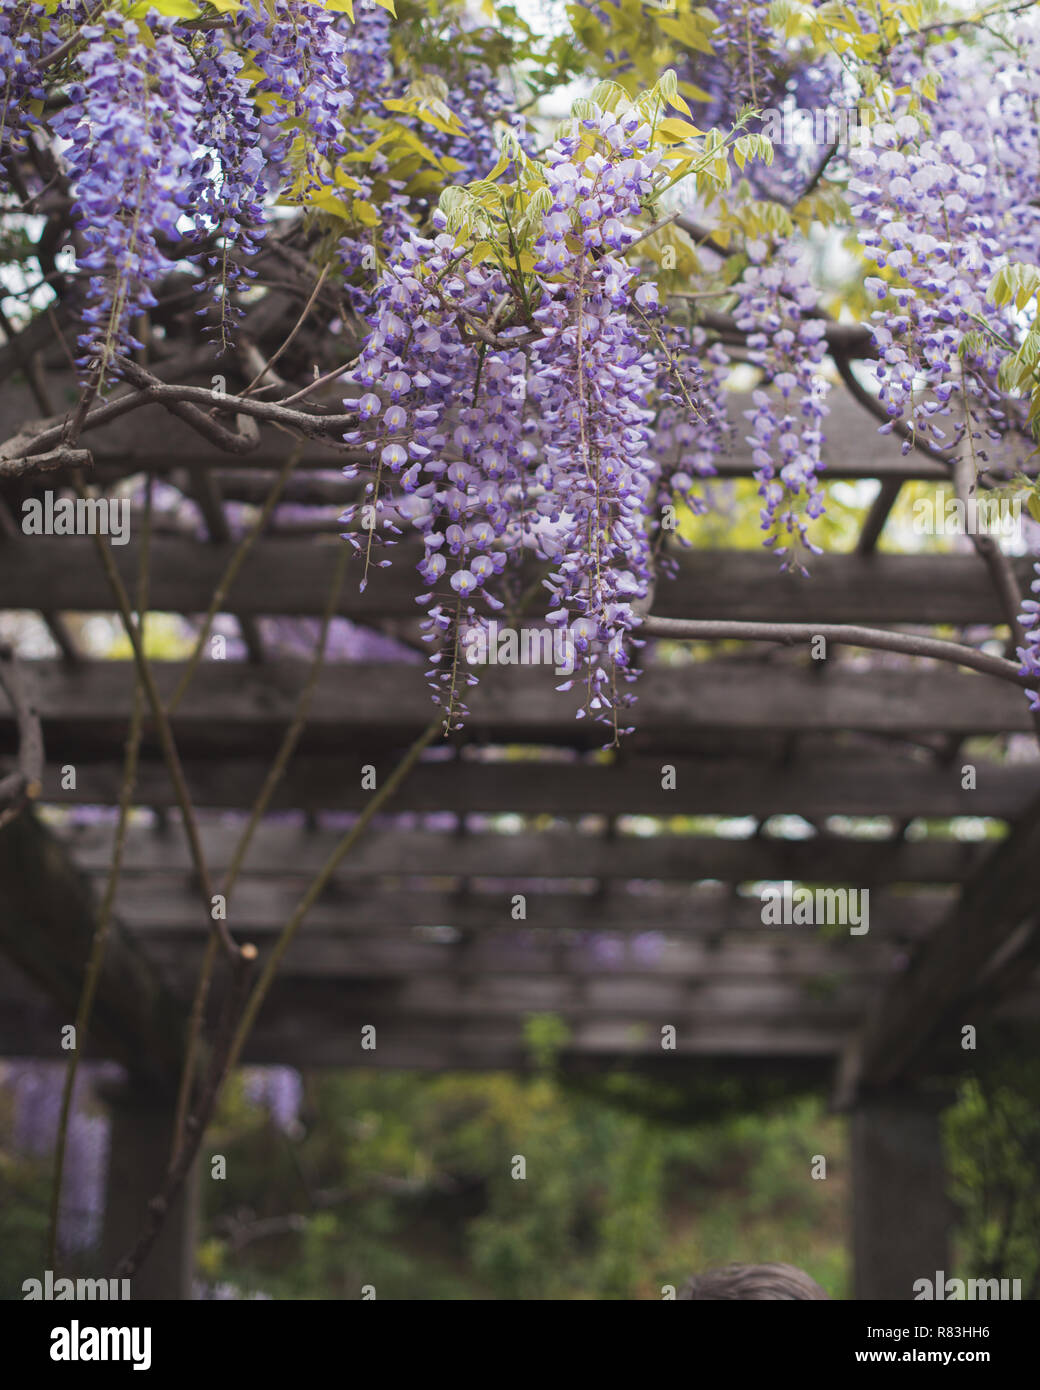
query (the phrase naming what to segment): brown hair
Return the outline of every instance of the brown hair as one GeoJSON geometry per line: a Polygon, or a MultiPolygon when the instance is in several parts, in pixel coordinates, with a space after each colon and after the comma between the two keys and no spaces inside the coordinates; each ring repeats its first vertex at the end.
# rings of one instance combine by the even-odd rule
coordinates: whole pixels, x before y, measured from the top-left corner
{"type": "Polygon", "coordinates": [[[757,1265],[734,1265],[693,1276],[684,1286],[677,1296],[679,1300],[829,1300],[829,1294],[803,1271],[784,1262],[757,1265]]]}

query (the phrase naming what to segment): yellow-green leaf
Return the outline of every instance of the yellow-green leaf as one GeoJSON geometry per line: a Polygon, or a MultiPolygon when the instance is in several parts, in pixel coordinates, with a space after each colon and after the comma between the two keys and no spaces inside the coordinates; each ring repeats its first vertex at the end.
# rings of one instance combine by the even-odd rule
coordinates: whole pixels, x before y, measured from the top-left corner
{"type": "Polygon", "coordinates": [[[704,132],[689,122],[672,117],[667,117],[657,124],[655,134],[670,143],[679,143],[698,138],[702,136],[704,132]]]}
{"type": "Polygon", "coordinates": [[[370,204],[362,200],[354,200],[352,207],[355,216],[363,225],[371,227],[379,227],[381,220],[378,211],[370,204]]]}
{"type": "Polygon", "coordinates": [[[198,5],[191,0],[142,0],[142,3],[135,4],[130,12],[131,16],[136,18],[145,16],[150,10],[155,10],[165,16],[183,19],[194,19],[198,17],[200,12],[198,5]]]}

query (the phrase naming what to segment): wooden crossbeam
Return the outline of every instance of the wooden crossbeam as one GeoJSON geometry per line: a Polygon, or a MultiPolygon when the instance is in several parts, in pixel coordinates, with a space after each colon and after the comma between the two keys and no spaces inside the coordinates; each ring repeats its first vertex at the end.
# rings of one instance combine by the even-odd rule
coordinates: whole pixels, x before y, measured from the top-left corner
{"type": "MultiPolygon", "coordinates": [[[[284,434],[262,425],[257,449],[239,455],[222,452],[202,439],[194,430],[156,404],[125,414],[101,429],[88,431],[80,441],[93,452],[98,476],[146,471],[165,472],[189,465],[205,468],[278,469],[284,461],[284,434]]],[[[949,480],[946,468],[915,450],[903,457],[898,435],[879,436],[876,424],[846,392],[835,390],[828,399],[827,440],[823,449],[827,478],[883,478],[949,480]]],[[[746,444],[747,422],[743,413],[751,406],[750,396],[734,393],[727,404],[733,426],[731,450],[717,461],[719,477],[749,476],[753,471],[750,445],[746,444]]],[[[40,414],[26,387],[13,384],[6,391],[0,411],[0,441],[15,435],[27,422],[40,414]]],[[[298,467],[336,471],[342,466],[344,454],[322,440],[309,441],[298,467]]],[[[64,380],[59,372],[51,374],[54,399],[61,399],[63,386],[75,388],[71,378],[64,380]]]]}
{"type": "MultiPolygon", "coordinates": [[[[383,927],[448,927],[464,930],[491,930],[515,925],[514,894],[525,895],[527,928],[642,931],[671,929],[715,935],[728,931],[764,932],[795,943],[812,935],[812,927],[762,927],[762,903],[759,896],[735,897],[723,891],[690,890],[654,893],[610,893],[542,891],[516,880],[476,890],[476,879],[465,897],[429,886],[375,888],[365,883],[337,882],[307,915],[307,931],[338,934],[376,931],[383,927]]],[[[117,891],[116,910],[128,928],[144,936],[153,929],[190,932],[206,929],[207,921],[192,883],[184,875],[154,874],[127,878],[117,891]]],[[[307,887],[307,879],[242,878],[236,886],[227,918],[234,934],[246,940],[267,938],[279,932],[307,887]]],[[[934,889],[911,893],[877,892],[870,897],[870,935],[898,940],[918,935],[942,916],[950,901],[950,893],[934,889]]]]}
{"type": "MultiPolygon", "coordinates": [[[[560,975],[579,979],[656,978],[685,979],[690,986],[708,982],[793,981],[813,986],[853,976],[858,980],[879,981],[893,974],[902,958],[889,939],[849,938],[822,941],[818,933],[806,932],[802,939],[781,931],[730,933],[718,945],[688,931],[648,934],[604,930],[500,928],[439,939],[419,930],[380,926],[370,933],[340,933],[319,929],[302,932],[284,958],[283,977],[380,981],[441,974],[479,982],[492,976],[529,977],[560,975]]],[[[198,931],[151,926],[137,935],[148,955],[163,971],[191,972],[204,943],[198,931]]]]}
{"type": "MultiPolygon", "coordinates": [[[[682,553],[678,578],[658,584],[654,607],[655,616],[701,619],[868,624],[1000,624],[1004,618],[984,570],[973,555],[820,555],[812,560],[812,579],[778,573],[776,558],[762,550],[742,551],[694,551],[682,553]]],[[[0,546],[0,593],[6,607],[30,609],[44,604],[50,611],[107,611],[114,603],[90,538],[17,536],[0,546]]],[[[238,616],[321,614],[343,542],[334,538],[320,541],[291,539],[259,541],[242,567],[225,606],[238,616]]],[[[178,537],[155,536],[151,549],[150,603],[154,610],[197,614],[205,611],[234,551],[234,545],[205,544],[178,537]]],[[[337,612],[358,622],[416,617],[415,548],[404,544],[393,555],[393,564],[374,578],[363,595],[354,581],[344,585],[337,612]]],[[[131,592],[138,566],[137,544],[112,547],[112,558],[131,592]]],[[[1026,588],[1031,571],[1028,559],[1014,561],[1021,588],[1026,588]]]]}
{"type": "Polygon", "coordinates": [[[1036,888],[1036,865],[1040,850],[1040,799],[991,853],[964,888],[962,897],[919,949],[910,969],[892,984],[869,1021],[844,1053],[838,1087],[838,1104],[851,1105],[861,1094],[889,1086],[903,1078],[925,1057],[931,1044],[952,1051],[959,1043],[963,1025],[980,1026],[980,1016],[986,1009],[985,979],[987,968],[1014,934],[1023,928],[1022,948],[1040,923],[1040,903],[1036,888]]]}
{"type": "MultiPolygon", "coordinates": [[[[94,932],[95,908],[91,890],[54,837],[27,812],[0,830],[0,951],[38,982],[60,1011],[63,1026],[74,1022],[94,932]]],[[[78,1043],[120,1058],[132,1069],[167,1084],[178,1073],[186,1015],[141,949],[117,923],[112,925],[99,981],[89,1039],[78,1043]]],[[[57,1061],[65,1058],[60,1029],[53,1030],[46,1055],[57,1061]]]]}
{"type": "MultiPolygon", "coordinates": [[[[277,981],[243,1053],[244,1063],[290,1065],[309,1068],[333,1066],[434,1070],[527,1069],[532,1061],[523,1015],[478,1018],[412,1014],[367,1001],[366,988],[350,993],[340,981],[277,981]],[[362,1027],[376,1026],[376,1049],[361,1048],[362,1027]]],[[[568,1023],[570,1037],[560,1060],[567,1070],[649,1065],[674,1078],[684,1061],[713,1059],[723,1070],[731,1059],[785,1071],[834,1057],[849,1030],[837,1018],[758,1019],[702,1015],[688,1005],[676,1018],[613,1018],[607,1015],[575,1018],[568,1023]],[[675,1051],[663,1051],[661,1027],[669,1023],[677,1029],[675,1051]]],[[[62,1014],[17,971],[0,972],[0,1055],[51,1058],[62,1014]]],[[[99,1040],[93,1056],[117,1056],[99,1040]]]]}
{"type": "MultiPolygon", "coordinates": [[[[761,879],[788,879],[868,885],[899,883],[952,883],[966,880],[991,848],[987,842],[868,842],[828,835],[800,841],[756,837],[743,840],[684,835],[617,835],[612,838],[557,830],[538,834],[455,834],[412,830],[369,832],[349,855],[340,873],[345,878],[398,874],[537,878],[658,879],[746,881],[761,879]]],[[[340,838],[333,830],[310,830],[270,821],[257,828],[244,867],[253,876],[271,876],[317,872],[340,838]]],[[[174,826],[159,834],[143,827],[132,827],[126,837],[123,860],[125,874],[189,871],[192,866],[184,835],[174,826]]],[[[103,824],[80,824],[57,830],[79,865],[92,873],[106,873],[113,852],[113,828],[103,824]]],[[[228,868],[243,828],[203,822],[207,861],[214,872],[228,868]]]]}
{"type": "MultiPolygon", "coordinates": [[[[592,813],[664,817],[706,814],[764,817],[796,813],[811,821],[834,815],[949,818],[981,816],[1012,820],[1022,813],[1035,793],[1040,772],[1036,762],[1002,765],[975,758],[977,787],[963,789],[960,763],[945,765],[927,757],[901,757],[886,749],[850,751],[839,745],[809,741],[796,765],[730,756],[667,759],[676,769],[676,790],[661,789],[661,761],[635,755],[616,765],[596,765],[585,760],[481,763],[464,759],[419,764],[395,796],[394,810],[424,813],[448,812],[546,814],[561,817],[592,813]]],[[[331,751],[322,755],[299,754],[293,759],[272,800],[272,809],[317,812],[361,811],[372,794],[361,787],[362,754],[331,751]]],[[[270,765],[257,755],[237,758],[227,749],[210,757],[184,759],[185,775],[194,804],[209,808],[244,808],[254,802],[270,765]]],[[[55,806],[115,805],[122,775],[113,761],[86,762],[76,754],[76,786],[64,789],[61,762],[52,762],[45,768],[43,800],[55,806]]],[[[176,805],[167,772],[154,756],[141,762],[135,796],[140,805],[168,808],[176,805]]]]}
{"type": "MultiPolygon", "coordinates": [[[[852,666],[836,666],[822,682],[809,667],[778,663],[714,662],[648,671],[638,685],[638,733],[681,755],[684,739],[714,729],[748,733],[851,730],[905,734],[1027,732],[1033,727],[1023,692],[987,677],[945,671],[939,681],[932,670],[871,668],[868,677],[852,666]]],[[[285,661],[256,669],[243,663],[215,661],[201,666],[173,723],[184,756],[267,753],[291,719],[307,675],[306,663],[285,661]]],[[[301,752],[342,750],[344,740],[358,740],[358,773],[380,742],[410,741],[430,719],[429,693],[420,666],[361,663],[325,666],[316,682],[301,752]]],[[[121,748],[131,711],[133,683],[130,663],[94,661],[71,670],[61,663],[42,661],[27,664],[26,675],[44,723],[46,746],[51,757],[91,760],[121,748]]],[[[469,695],[468,730],[501,741],[602,745],[608,735],[604,727],[574,720],[579,695],[557,693],[551,669],[493,667],[469,695]]],[[[156,684],[167,701],[183,669],[181,663],[154,663],[156,684]]],[[[13,747],[13,721],[0,710],[0,750],[13,747]]]]}
{"type": "MultiPolygon", "coordinates": [[[[815,997],[801,981],[791,979],[695,981],[680,977],[615,975],[519,974],[478,976],[443,972],[427,975],[368,977],[314,976],[324,982],[336,983],[344,1010],[365,1008],[407,1027],[420,1020],[473,1021],[523,1020],[529,1014],[556,1012],[572,1023],[606,1017],[619,1023],[649,1020],[679,1024],[685,1018],[734,1025],[746,1018],[785,1025],[797,1020],[803,1027],[819,1022],[846,1028],[854,1026],[877,991],[877,982],[854,977],[833,983],[826,996],[815,997]]],[[[297,981],[288,974],[281,981],[290,999],[297,981]]],[[[180,971],[181,978],[189,984],[192,973],[180,971]]]]}

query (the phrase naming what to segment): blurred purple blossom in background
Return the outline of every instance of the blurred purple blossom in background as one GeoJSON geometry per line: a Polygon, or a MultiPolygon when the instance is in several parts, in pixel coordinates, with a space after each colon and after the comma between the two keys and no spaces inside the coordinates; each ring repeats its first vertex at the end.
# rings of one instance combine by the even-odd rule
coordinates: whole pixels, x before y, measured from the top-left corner
{"type": "MultiPolygon", "coordinates": [[[[91,1249],[99,1243],[104,1208],[110,1129],[107,1113],[90,1111],[93,1087],[100,1080],[110,1081],[122,1076],[122,1069],[111,1063],[81,1065],[78,1072],[68,1130],[58,1234],[60,1250],[69,1254],[91,1249]]],[[[39,1159],[53,1154],[57,1136],[66,1066],[62,1063],[16,1062],[0,1067],[0,1083],[14,1091],[12,1146],[18,1155],[39,1159]]]]}
{"type": "Polygon", "coordinates": [[[303,1098],[303,1081],[299,1072],[292,1068],[281,1066],[247,1068],[244,1074],[244,1094],[249,1104],[266,1109],[274,1126],[290,1137],[295,1137],[302,1129],[299,1114],[303,1098]]]}

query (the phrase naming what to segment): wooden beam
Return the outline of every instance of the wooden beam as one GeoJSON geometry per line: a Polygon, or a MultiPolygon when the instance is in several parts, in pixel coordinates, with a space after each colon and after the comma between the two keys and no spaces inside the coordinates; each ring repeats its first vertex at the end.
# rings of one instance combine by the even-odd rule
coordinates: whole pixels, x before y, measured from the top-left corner
{"type": "Polygon", "coordinates": [[[921,947],[908,972],[894,981],[865,1026],[846,1051],[839,1078],[837,1103],[849,1106],[859,1097],[905,1079],[922,1060],[933,1043],[946,1051],[959,1044],[961,1028],[968,1024],[977,1025],[986,1001],[977,992],[988,966],[1023,923],[1036,923],[1040,910],[1036,889],[1036,866],[1040,851],[1040,804],[1039,800],[995,848],[965,886],[960,899],[921,947]]]}
{"type": "MultiPolygon", "coordinates": [[[[367,934],[320,930],[304,931],[287,953],[280,975],[287,979],[314,978],[378,982],[444,976],[471,981],[478,996],[489,977],[557,978],[583,981],[608,980],[612,978],[685,980],[692,989],[704,984],[783,981],[814,988],[823,981],[828,987],[853,975],[858,983],[882,981],[898,968],[899,956],[887,931],[876,941],[843,940],[822,941],[808,932],[805,941],[772,938],[765,932],[729,933],[717,944],[687,931],[648,934],[598,929],[485,930],[448,939],[413,929],[380,926],[367,934]]],[[[198,932],[152,926],[138,936],[148,955],[164,972],[177,971],[190,976],[205,943],[198,932]]]]}
{"type": "MultiPolygon", "coordinates": [[[[522,1017],[479,1019],[409,1016],[346,993],[339,982],[288,980],[277,983],[244,1050],[243,1063],[306,1067],[344,1066],[435,1071],[454,1068],[471,1070],[528,1069],[533,1064],[522,1017]],[[361,1048],[361,1028],[367,1024],[377,1026],[376,1049],[361,1048]]],[[[681,1018],[670,1020],[677,1029],[675,1052],[662,1050],[661,1022],[635,1019],[587,1018],[574,1020],[562,1058],[564,1070],[610,1070],[620,1063],[630,1067],[651,1066],[673,1080],[685,1063],[715,1060],[723,1069],[728,1065],[798,1070],[811,1063],[817,1084],[826,1078],[817,1067],[833,1058],[849,1030],[833,1020],[776,1020],[703,1018],[689,1011],[681,1018]]],[[[45,996],[11,972],[0,972],[0,1056],[52,1058],[58,1016],[45,996]]],[[[98,1046],[94,1055],[111,1055],[98,1046]]]]}
{"type": "MultiPolygon", "coordinates": [[[[741,839],[671,834],[602,836],[558,829],[540,834],[472,833],[462,837],[450,832],[399,830],[369,832],[344,863],[341,879],[395,874],[513,878],[570,878],[752,881],[791,879],[864,885],[964,882],[993,846],[988,842],[936,841],[864,841],[828,835],[798,841],[756,837],[741,839]]],[[[341,836],[333,830],[304,828],[268,820],[256,829],[243,868],[256,877],[318,872],[341,836]]],[[[192,870],[191,858],[179,827],[170,826],[160,833],[138,825],[127,830],[122,866],[126,874],[192,870]]],[[[106,873],[113,851],[113,827],[96,823],[55,827],[80,866],[91,873],[106,873]]],[[[228,868],[244,827],[202,822],[208,864],[215,872],[228,868]]]]}
{"type": "MultiPolygon", "coordinates": [[[[160,1189],[168,1166],[173,1139],[173,1109],[168,1098],[143,1085],[132,1084],[108,1088],[106,1096],[112,1121],[102,1239],[102,1267],[109,1272],[136,1244],[148,1216],[148,1204],[160,1189]]],[[[130,1281],[131,1300],[191,1300],[195,1262],[199,1187],[197,1162],[173,1203],[150,1254],[130,1281]]]]}
{"type": "MultiPolygon", "coordinates": [[[[422,813],[511,813],[565,817],[591,813],[664,817],[707,814],[763,817],[796,813],[812,821],[835,815],[948,818],[970,816],[1016,819],[1035,794],[1040,769],[1035,762],[1000,764],[972,757],[978,773],[976,790],[962,788],[960,763],[945,765],[928,756],[899,756],[881,746],[871,752],[810,739],[796,765],[731,756],[668,759],[676,768],[676,790],[661,789],[661,761],[635,755],[615,764],[595,764],[583,759],[480,762],[463,759],[420,763],[394,798],[395,810],[422,813]]],[[[321,755],[297,754],[273,797],[272,808],[334,813],[361,811],[371,794],[361,788],[360,767],[366,755],[338,750],[321,755]]],[[[210,808],[243,808],[256,800],[270,763],[259,757],[236,758],[226,749],[209,757],[184,759],[185,773],[194,804],[210,808]]],[[[88,762],[76,756],[76,787],[63,789],[60,762],[45,767],[43,800],[55,806],[117,804],[121,775],[114,761],[88,762]]],[[[166,808],[175,806],[168,774],[154,756],[143,758],[135,788],[138,804],[166,808]]]]}
{"type": "MultiPolygon", "coordinates": [[[[883,733],[995,734],[1033,729],[1025,695],[1010,684],[944,669],[871,667],[868,678],[855,666],[834,664],[824,681],[813,668],[776,662],[720,661],[648,671],[638,684],[638,705],[630,716],[641,737],[659,740],[678,756],[685,738],[721,729],[742,733],[856,730],[883,733]]],[[[172,722],[184,756],[272,753],[292,716],[307,676],[307,663],[283,661],[258,668],[239,662],[214,661],[201,665],[172,722]]],[[[358,775],[380,740],[408,742],[429,721],[430,697],[420,664],[327,664],[316,681],[301,752],[341,751],[345,740],[358,739],[358,775]]],[[[53,757],[90,760],[121,748],[132,709],[133,675],[129,662],[92,662],[73,669],[57,661],[26,662],[25,676],[44,724],[46,745],[53,757]]],[[[552,672],[530,667],[489,667],[469,697],[468,731],[500,741],[603,745],[606,727],[575,719],[579,693],[559,694],[552,672]]],[[[182,663],[158,662],[152,664],[160,694],[167,702],[183,669],[182,663]]],[[[0,749],[13,747],[13,722],[0,710],[0,749]]]]}
{"type": "MultiPolygon", "coordinates": [[[[724,891],[690,891],[652,894],[615,892],[610,894],[545,892],[512,879],[495,890],[476,891],[475,886],[464,896],[427,887],[374,888],[364,883],[335,882],[307,916],[308,932],[369,932],[384,927],[450,927],[469,932],[513,926],[513,896],[522,892],[526,902],[526,925],[530,930],[571,928],[590,930],[674,930],[718,934],[731,930],[764,932],[789,943],[811,937],[815,929],[802,926],[762,927],[762,902],[757,895],[736,898],[724,891]]],[[[182,875],[156,874],[126,878],[117,892],[116,909],[122,921],[142,938],[153,929],[195,931],[200,919],[198,894],[190,879],[182,875]]],[[[236,884],[227,919],[235,936],[260,942],[280,931],[307,886],[307,879],[243,878],[236,884]]],[[[940,919],[949,905],[951,894],[934,890],[911,893],[871,893],[868,935],[897,939],[917,935],[940,919]]]]}
{"type": "MultiPolygon", "coordinates": [[[[84,433],[81,443],[93,452],[98,475],[131,473],[143,471],[166,472],[189,464],[204,468],[278,469],[284,460],[284,433],[261,424],[258,448],[240,455],[226,453],[205,442],[193,429],[158,405],[149,405],[122,416],[102,428],[84,433]]],[[[904,457],[897,434],[878,435],[876,424],[844,390],[834,390],[828,398],[827,439],[823,451],[827,479],[882,478],[948,480],[948,470],[914,450],[904,457]]],[[[751,405],[750,396],[737,392],[728,399],[729,417],[734,426],[731,449],[716,462],[719,477],[748,476],[754,471],[744,413],[751,405]]],[[[6,388],[0,415],[0,443],[12,436],[40,413],[28,389],[15,382],[6,388]]],[[[343,455],[331,445],[309,440],[298,467],[339,471],[343,455]]],[[[75,398],[75,381],[52,372],[52,388],[55,400],[75,398]]]]}
{"type": "MultiPolygon", "coordinates": [[[[37,981],[61,1009],[63,1025],[74,1023],[94,930],[95,910],[90,889],[55,838],[28,813],[24,813],[0,831],[0,948],[13,962],[37,981]]],[[[153,1081],[170,1081],[177,1075],[186,1017],[141,949],[117,924],[113,924],[107,945],[86,1046],[91,1054],[99,1050],[115,1056],[153,1081]]],[[[63,1056],[60,1031],[53,1032],[50,1056],[59,1061],[63,1056]]]]}
{"type": "Polygon", "coordinates": [[[936,1274],[948,1268],[948,1241],[954,1214],[948,1200],[937,1106],[928,1097],[887,1093],[857,1107],[851,1125],[852,1183],[852,1233],[855,1296],[858,1301],[913,1301],[916,1297],[914,1282],[923,1278],[933,1282],[936,1274]]]}
{"type": "MultiPolygon", "coordinates": [[[[568,976],[559,974],[482,976],[442,974],[376,978],[334,978],[344,1010],[383,1016],[396,1028],[410,1027],[419,1021],[476,1022],[523,1021],[529,1014],[554,1012],[570,1023],[604,1019],[617,1023],[647,1021],[660,1027],[668,1023],[678,1026],[686,1019],[733,1027],[753,1016],[757,1023],[808,1026],[818,1022],[846,1029],[853,1027],[877,989],[868,980],[849,979],[834,987],[827,996],[813,997],[799,980],[762,980],[700,981],[662,976],[632,977],[623,972],[615,975],[568,976]]],[[[286,976],[281,985],[291,1000],[297,985],[311,981],[286,976]]]]}
{"type": "MultiPolygon", "coordinates": [[[[764,551],[683,551],[677,579],[658,584],[654,615],[672,618],[868,624],[1000,624],[1004,618],[986,574],[973,555],[820,555],[812,559],[812,579],[778,573],[776,557],[764,551]]],[[[0,590],[6,607],[75,612],[113,610],[111,593],[90,538],[17,536],[0,545],[0,590]]],[[[321,614],[343,542],[336,538],[317,540],[261,540],[245,561],[227,601],[227,610],[240,616],[321,614]]],[[[153,610],[196,614],[205,612],[235,547],[156,535],[151,546],[150,604],[153,610]]],[[[416,617],[415,547],[404,543],[394,554],[392,567],[379,573],[362,595],[354,581],[344,585],[338,608],[341,615],[362,623],[390,617],[416,617]]],[[[137,543],[112,548],[112,558],[131,592],[139,563],[137,543]]],[[[1029,561],[1012,561],[1023,591],[1028,585],[1029,561]]]]}
{"type": "MultiPolygon", "coordinates": [[[[461,1017],[451,1011],[431,1014],[407,1011],[372,993],[372,981],[287,978],[277,981],[244,1052],[243,1062],[311,1067],[354,1067],[481,1070],[531,1067],[523,1014],[461,1017]],[[362,1049],[362,1026],[377,1026],[376,1049],[362,1049]]],[[[634,1068],[652,1067],[664,1077],[682,1077],[684,1064],[714,1060],[721,1068],[769,1066],[792,1074],[835,1058],[848,1038],[849,1023],[838,1016],[798,1008],[781,1016],[759,1017],[753,1012],[734,1013],[732,1007],[748,1001],[730,997],[725,1011],[704,1012],[693,991],[677,1016],[616,1017],[612,1012],[563,1014],[570,1034],[561,1058],[564,1070],[609,1070],[619,1064],[634,1068]],[[661,1027],[667,1023],[676,1028],[676,1050],[663,1050],[661,1027]]],[[[17,971],[0,972],[0,1055],[51,1057],[60,1014],[17,971]]],[[[1036,993],[1027,1000],[1035,1024],[1036,993]]]]}

